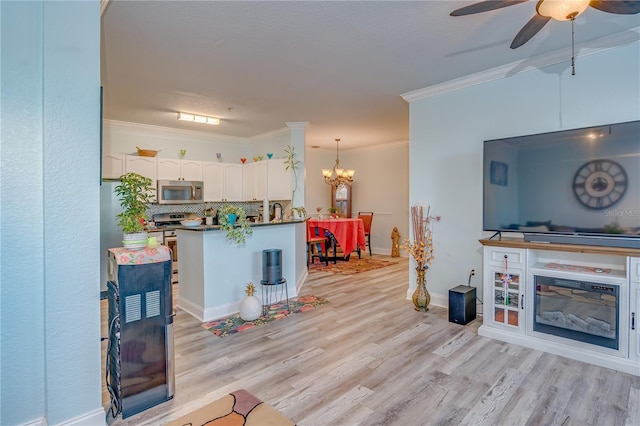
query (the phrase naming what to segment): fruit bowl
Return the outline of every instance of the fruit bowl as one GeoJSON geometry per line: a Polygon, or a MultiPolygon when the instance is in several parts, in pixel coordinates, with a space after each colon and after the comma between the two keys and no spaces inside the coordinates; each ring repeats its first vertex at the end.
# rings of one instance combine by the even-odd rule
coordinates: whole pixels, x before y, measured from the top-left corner
{"type": "Polygon", "coordinates": [[[200,218],[196,219],[188,219],[180,221],[181,225],[187,227],[193,227],[198,226],[202,223],[202,219],[200,218]]]}

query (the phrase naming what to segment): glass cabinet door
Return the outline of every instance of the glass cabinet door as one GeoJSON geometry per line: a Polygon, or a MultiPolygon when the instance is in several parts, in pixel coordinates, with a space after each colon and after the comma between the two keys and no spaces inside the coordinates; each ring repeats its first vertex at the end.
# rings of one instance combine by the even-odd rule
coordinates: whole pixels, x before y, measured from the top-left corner
{"type": "Polygon", "coordinates": [[[497,323],[509,326],[520,327],[523,319],[519,317],[522,309],[523,298],[521,294],[521,287],[520,283],[521,275],[520,271],[512,271],[507,278],[504,273],[500,271],[492,270],[493,284],[492,288],[493,292],[493,313],[492,320],[497,323]]]}

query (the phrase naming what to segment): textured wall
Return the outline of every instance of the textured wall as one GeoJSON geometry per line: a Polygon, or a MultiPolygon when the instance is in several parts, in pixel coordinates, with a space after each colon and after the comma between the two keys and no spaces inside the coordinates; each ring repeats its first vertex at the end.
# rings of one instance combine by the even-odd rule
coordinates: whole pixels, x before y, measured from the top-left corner
{"type": "Polygon", "coordinates": [[[29,422],[98,424],[105,419],[101,404],[100,316],[99,297],[99,168],[99,2],[36,2],[0,2],[2,38],[2,135],[1,202],[0,211],[2,230],[0,245],[2,291],[1,306],[1,403],[0,424],[20,424],[29,422]]]}

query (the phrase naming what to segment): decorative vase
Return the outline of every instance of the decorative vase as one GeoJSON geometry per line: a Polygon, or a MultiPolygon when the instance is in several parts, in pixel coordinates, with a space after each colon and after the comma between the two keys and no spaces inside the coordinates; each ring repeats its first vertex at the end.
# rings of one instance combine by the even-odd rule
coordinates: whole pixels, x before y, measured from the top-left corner
{"type": "Polygon", "coordinates": [[[228,214],[227,215],[227,220],[229,224],[234,225],[236,221],[237,217],[237,215],[232,213],[228,214]]]}
{"type": "Polygon", "coordinates": [[[138,250],[143,248],[147,246],[148,240],[147,242],[148,237],[147,232],[139,232],[141,233],[124,234],[122,243],[124,248],[131,250],[138,250]]]}
{"type": "Polygon", "coordinates": [[[417,285],[412,297],[412,300],[414,304],[416,312],[422,310],[427,311],[429,303],[431,298],[429,293],[426,288],[426,267],[424,268],[416,268],[417,278],[417,285]]]}
{"type": "Polygon", "coordinates": [[[262,314],[262,304],[259,298],[253,295],[255,289],[252,283],[249,283],[245,292],[248,295],[241,301],[240,308],[240,312],[239,314],[242,320],[247,321],[252,321],[258,319],[262,314]]]}

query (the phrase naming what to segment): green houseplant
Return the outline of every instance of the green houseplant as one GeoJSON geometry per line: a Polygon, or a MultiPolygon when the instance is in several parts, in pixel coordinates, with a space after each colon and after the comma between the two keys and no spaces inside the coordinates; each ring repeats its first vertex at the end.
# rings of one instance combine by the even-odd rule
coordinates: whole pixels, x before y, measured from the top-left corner
{"type": "Polygon", "coordinates": [[[147,205],[152,202],[153,191],[156,191],[152,184],[152,180],[148,178],[135,173],[128,173],[120,176],[120,183],[114,189],[119,199],[123,211],[116,215],[118,221],[118,225],[122,230],[125,235],[123,244],[127,248],[140,248],[146,246],[146,232],[144,232],[148,218],[147,213],[147,205]]]}
{"type": "Polygon", "coordinates": [[[252,235],[252,229],[247,221],[246,214],[243,208],[228,204],[224,204],[218,211],[218,221],[221,229],[226,230],[226,239],[239,245],[246,243],[246,237],[252,235]]]}
{"type": "Polygon", "coordinates": [[[293,207],[292,210],[294,213],[294,218],[301,219],[305,218],[307,214],[306,210],[303,205],[298,207],[293,207]]]}
{"type": "Polygon", "coordinates": [[[293,146],[288,146],[285,150],[287,156],[284,162],[285,166],[285,170],[291,169],[293,173],[294,183],[292,191],[291,201],[293,205],[294,200],[294,196],[297,189],[298,181],[297,176],[297,172],[300,161],[296,159],[295,151],[293,146]]]}

